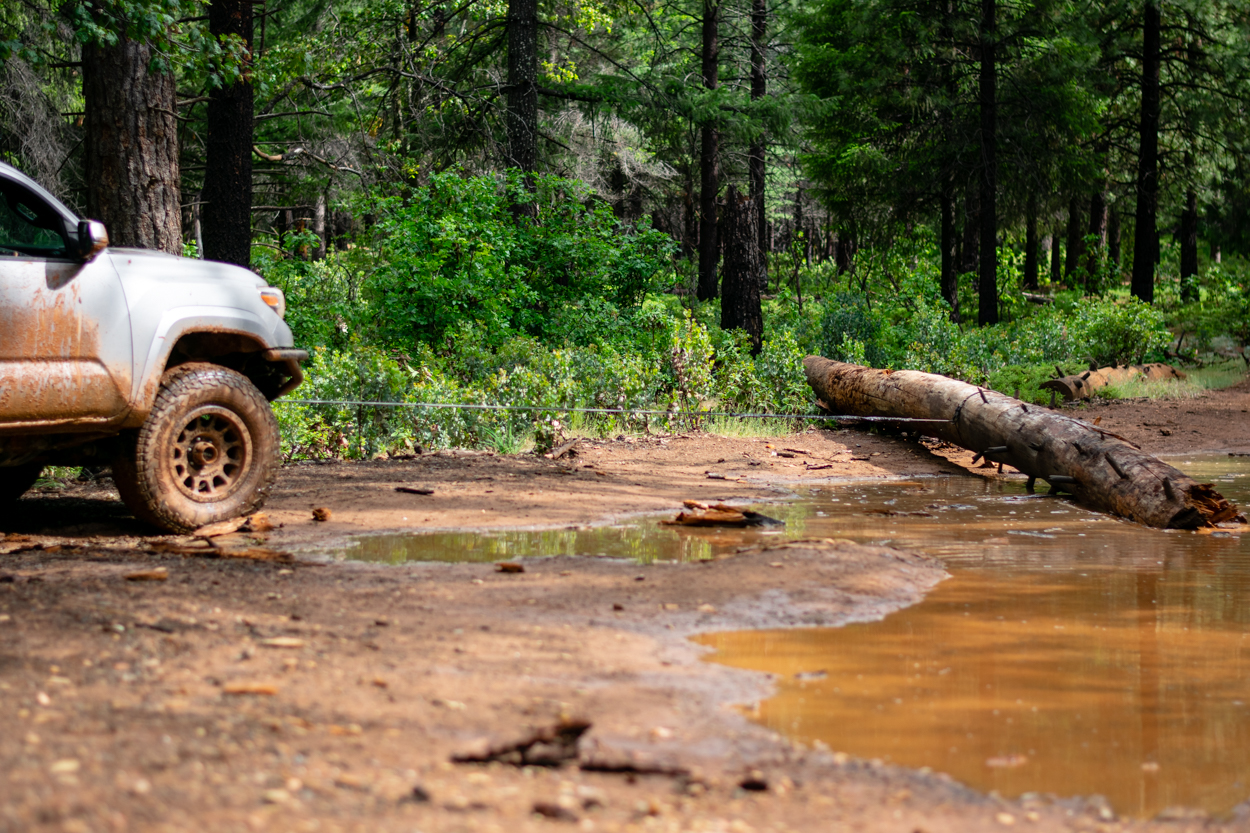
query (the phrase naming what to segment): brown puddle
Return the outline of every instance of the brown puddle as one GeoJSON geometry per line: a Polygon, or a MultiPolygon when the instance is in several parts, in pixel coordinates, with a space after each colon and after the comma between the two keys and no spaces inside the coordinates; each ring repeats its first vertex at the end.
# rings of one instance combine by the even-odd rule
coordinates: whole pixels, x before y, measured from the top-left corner
{"type": "MultiPolygon", "coordinates": [[[[954,573],[921,603],[878,622],[835,628],[707,634],[697,640],[718,650],[711,661],[779,674],[778,694],[747,713],[754,719],[801,742],[823,741],[836,751],[949,773],[968,785],[1012,797],[1031,792],[1065,796],[1102,794],[1119,813],[1149,817],[1168,807],[1185,806],[1222,814],[1250,797],[1250,537],[1155,531],[1086,512],[1058,499],[1024,495],[1020,485],[948,477],[900,489],[899,484],[851,485],[812,498],[804,532],[914,547],[943,558],[954,573]]],[[[1250,504],[1250,465],[1243,458],[1187,457],[1178,465],[1240,504],[1250,504]]]]}

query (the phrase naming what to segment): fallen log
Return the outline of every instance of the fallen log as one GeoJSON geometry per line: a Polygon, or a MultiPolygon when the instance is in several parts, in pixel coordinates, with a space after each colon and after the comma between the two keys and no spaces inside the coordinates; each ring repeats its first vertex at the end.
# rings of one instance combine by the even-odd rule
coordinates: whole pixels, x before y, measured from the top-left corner
{"type": "Polygon", "coordinates": [[[1170,365],[1158,363],[1118,367],[1106,367],[1069,376],[1062,376],[1040,384],[1041,389],[1055,390],[1066,400],[1089,399],[1096,390],[1121,383],[1140,377],[1147,381],[1182,380],[1186,378],[1186,374],[1170,365]]]}
{"type": "Polygon", "coordinates": [[[1049,482],[1052,492],[1066,491],[1084,505],[1160,528],[1196,529],[1243,518],[1237,508],[1207,484],[1200,484],[1184,473],[1141,451],[1129,442],[1089,423],[989,390],[930,373],[881,370],[808,356],[804,362],[808,382],[827,409],[836,413],[906,418],[940,418],[948,422],[911,425],[924,433],[965,448],[990,461],[1012,466],[1029,477],[1029,489],[1039,479],[1049,482]]]}

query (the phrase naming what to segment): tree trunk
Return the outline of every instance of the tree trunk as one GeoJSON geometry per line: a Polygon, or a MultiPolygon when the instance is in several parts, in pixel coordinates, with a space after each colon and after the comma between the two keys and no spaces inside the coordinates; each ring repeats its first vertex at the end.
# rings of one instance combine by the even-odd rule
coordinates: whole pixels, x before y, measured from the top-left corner
{"type": "Polygon", "coordinates": [[[920,424],[919,431],[976,452],[989,460],[1011,466],[1030,477],[1049,481],[1052,491],[1063,490],[1087,506],[1156,527],[1192,529],[1238,518],[1238,509],[1212,489],[1106,431],[1072,417],[942,376],[912,371],[884,371],[808,356],[804,362],[807,380],[826,409],[838,414],[948,420],[943,423],[920,424]]]}
{"type": "Polygon", "coordinates": [[[210,33],[217,38],[232,34],[243,39],[249,52],[239,81],[228,87],[218,87],[210,91],[207,109],[207,128],[202,220],[204,247],[201,256],[206,259],[237,264],[246,268],[250,267],[251,237],[253,114],[253,87],[251,81],[250,53],[253,33],[252,0],[213,0],[208,11],[210,33]]]}
{"type": "Polygon", "coordinates": [[[1087,291],[1094,292],[1099,291],[1099,277],[1101,270],[1102,256],[1106,246],[1107,226],[1107,212],[1106,191],[1099,190],[1094,193],[1091,198],[1087,237],[1093,238],[1086,248],[1086,261],[1085,266],[1087,291]]]}
{"type": "MultiPolygon", "coordinates": [[[[762,130],[749,149],[750,198],[756,214],[758,247],[767,269],[767,230],[765,193],[766,183],[766,144],[764,134],[762,130]]],[[[751,45],[751,101],[760,101],[766,96],[767,86],[765,55],[768,15],[766,0],[753,0],[751,19],[752,24],[751,45]]]]}
{"type": "Polygon", "coordinates": [[[958,287],[957,246],[958,236],[955,224],[955,199],[952,187],[948,179],[940,196],[941,212],[941,294],[951,308],[951,319],[955,324],[960,322],[958,287]]]}
{"type": "Polygon", "coordinates": [[[1039,288],[1039,267],[1037,229],[1037,200],[1035,192],[1030,190],[1027,200],[1026,211],[1026,227],[1025,258],[1023,280],[1024,289],[1035,291],[1039,288]]]}
{"type": "Polygon", "coordinates": [[[750,337],[753,355],[758,355],[762,347],[763,325],[761,307],[761,292],[765,279],[757,237],[756,216],[752,200],[738,193],[731,185],[726,194],[723,225],[724,237],[724,259],[721,298],[721,328],[727,330],[744,329],[750,337]]]}
{"type": "Polygon", "coordinates": [[[1060,285],[1063,277],[1062,270],[1063,261],[1062,250],[1062,241],[1061,228],[1057,226],[1052,235],[1050,271],[1051,269],[1051,282],[1056,287],[1060,285]]]}
{"type": "Polygon", "coordinates": [[[1122,231],[1121,216],[1117,207],[1111,207],[1108,217],[1107,242],[1108,256],[1117,285],[1119,281],[1121,258],[1121,237],[1122,231]]]}
{"type": "MultiPolygon", "coordinates": [[[[506,124],[509,156],[507,165],[532,174],[537,168],[538,103],[537,86],[537,61],[538,43],[537,0],[509,0],[507,17],[508,59],[506,124]]],[[[532,180],[526,177],[527,184],[532,184],[532,180]]]]}
{"type": "Polygon", "coordinates": [[[1081,252],[1083,251],[1082,240],[1081,219],[1082,213],[1079,199],[1074,196],[1069,201],[1064,276],[1065,280],[1071,285],[1076,272],[1079,266],[1081,252]]]}
{"type": "Polygon", "coordinates": [[[1181,243],[1180,258],[1181,299],[1185,303],[1196,302],[1199,298],[1199,289],[1197,279],[1199,269],[1198,258],[1198,242],[1197,238],[1198,226],[1197,193],[1192,187],[1187,190],[1185,207],[1181,215],[1180,245],[1181,243]]]}
{"type": "MultiPolygon", "coordinates": [[[[719,132],[714,121],[709,120],[701,126],[701,211],[700,224],[698,298],[705,301],[716,297],[718,290],[717,263],[719,255],[719,243],[717,235],[717,199],[719,191],[719,132]]],[[[710,91],[718,88],[719,56],[719,0],[703,0],[701,69],[704,88],[710,91]]]]}
{"type": "Polygon", "coordinates": [[[175,76],[151,72],[152,47],[119,34],[114,45],[85,44],[82,48],[84,110],[84,176],[87,186],[87,214],[105,223],[112,245],[157,249],[174,254],[182,254],[180,180],[177,133],[175,76]]]}
{"type": "Polygon", "coordinates": [[[978,320],[981,325],[991,325],[999,322],[997,279],[997,220],[996,201],[997,179],[996,140],[997,106],[996,89],[996,0],[982,0],[979,91],[981,160],[980,197],[980,251],[978,297],[978,320]]]}
{"type": "Polygon", "coordinates": [[[979,283],[975,278],[978,274],[979,264],[980,209],[979,204],[979,188],[976,182],[967,187],[965,194],[964,223],[963,228],[960,267],[960,274],[973,273],[975,283],[979,283]]]}
{"type": "Polygon", "coordinates": [[[1153,303],[1156,251],[1156,233],[1158,198],[1158,138],[1160,114],[1160,56],[1161,18],[1158,0],[1146,0],[1143,15],[1143,49],[1141,103],[1133,266],[1131,288],[1133,295],[1148,303],[1153,303]]]}

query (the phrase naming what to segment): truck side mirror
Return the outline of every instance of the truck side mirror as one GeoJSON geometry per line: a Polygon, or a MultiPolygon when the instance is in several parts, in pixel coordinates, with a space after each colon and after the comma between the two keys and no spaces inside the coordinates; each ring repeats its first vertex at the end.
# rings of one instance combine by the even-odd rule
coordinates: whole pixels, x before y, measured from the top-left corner
{"type": "Polygon", "coordinates": [[[78,247],[78,253],[81,260],[88,261],[109,245],[109,238],[105,227],[102,222],[94,220],[80,220],[77,227],[78,247]]]}

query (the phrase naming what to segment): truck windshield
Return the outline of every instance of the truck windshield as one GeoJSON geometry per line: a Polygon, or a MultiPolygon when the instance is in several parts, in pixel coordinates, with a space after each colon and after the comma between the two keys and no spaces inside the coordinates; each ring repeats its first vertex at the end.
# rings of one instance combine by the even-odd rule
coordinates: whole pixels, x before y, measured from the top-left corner
{"type": "Polygon", "coordinates": [[[66,241],[62,229],[63,223],[60,216],[35,195],[13,182],[0,179],[0,256],[34,255],[40,257],[64,257],[67,253],[66,241]]]}

